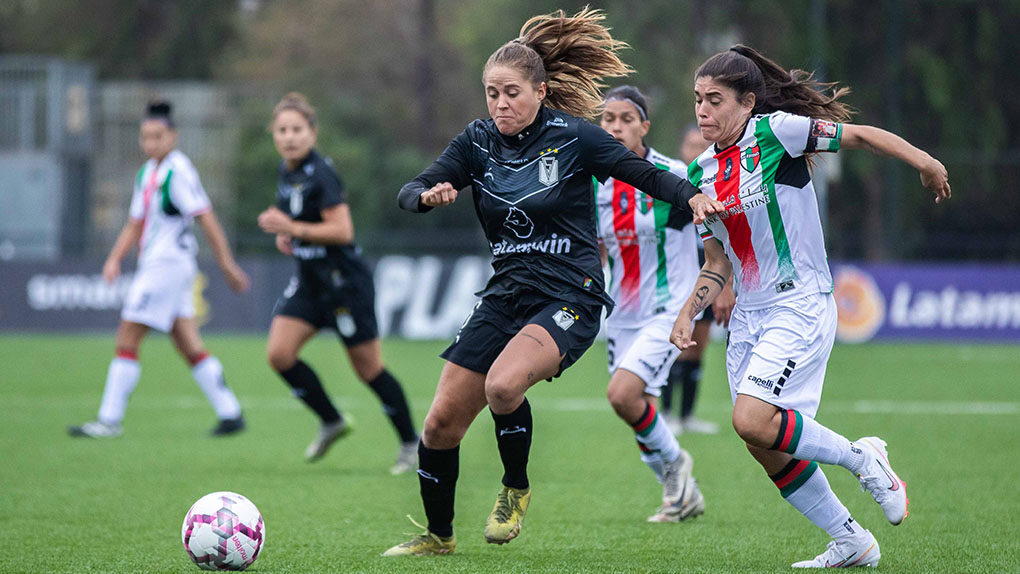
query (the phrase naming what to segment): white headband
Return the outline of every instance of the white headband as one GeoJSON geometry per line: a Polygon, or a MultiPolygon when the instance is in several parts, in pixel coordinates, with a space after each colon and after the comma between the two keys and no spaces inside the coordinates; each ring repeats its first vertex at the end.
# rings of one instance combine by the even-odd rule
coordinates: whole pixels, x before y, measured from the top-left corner
{"type": "Polygon", "coordinates": [[[629,103],[633,105],[638,111],[642,121],[648,121],[647,115],[642,107],[636,102],[630,98],[624,96],[618,95],[614,95],[607,98],[605,102],[614,101],[624,101],[629,103]]]}

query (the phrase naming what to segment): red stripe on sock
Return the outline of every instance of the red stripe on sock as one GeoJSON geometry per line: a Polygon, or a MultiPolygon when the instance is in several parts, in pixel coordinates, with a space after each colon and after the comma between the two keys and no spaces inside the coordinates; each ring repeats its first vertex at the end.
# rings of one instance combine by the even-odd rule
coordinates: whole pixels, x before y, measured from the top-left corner
{"type": "Polygon", "coordinates": [[[134,350],[122,348],[117,348],[115,351],[116,358],[138,361],[138,357],[137,350],[134,350]]]}
{"type": "Polygon", "coordinates": [[[656,415],[655,406],[648,402],[648,408],[644,417],[643,417],[636,423],[631,426],[637,432],[641,432],[647,429],[654,422],[656,415]]]}
{"type": "Polygon", "coordinates": [[[786,476],[774,481],[776,486],[781,489],[788,485],[795,479],[807,468],[811,461],[801,460],[786,476]]]}
{"type": "Polygon", "coordinates": [[[189,358],[189,362],[192,367],[196,366],[198,364],[210,356],[209,351],[204,351],[192,358],[189,358]]]}
{"type": "Polygon", "coordinates": [[[785,451],[788,447],[793,436],[796,425],[796,413],[792,410],[786,410],[787,418],[787,424],[784,435],[778,450],[785,451]]]}

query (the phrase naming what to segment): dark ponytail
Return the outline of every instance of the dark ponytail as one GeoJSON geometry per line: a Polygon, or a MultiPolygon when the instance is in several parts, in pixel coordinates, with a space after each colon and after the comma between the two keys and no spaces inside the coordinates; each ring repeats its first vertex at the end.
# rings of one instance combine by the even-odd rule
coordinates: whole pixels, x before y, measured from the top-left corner
{"type": "Polygon", "coordinates": [[[752,92],[755,96],[754,113],[767,113],[781,111],[809,117],[839,122],[847,122],[855,111],[840,99],[850,93],[850,89],[835,82],[818,82],[813,79],[813,73],[795,69],[788,71],[750,47],[738,44],[726,51],[716,54],[703,63],[696,72],[695,78],[708,77],[735,90],[739,99],[752,92]]]}

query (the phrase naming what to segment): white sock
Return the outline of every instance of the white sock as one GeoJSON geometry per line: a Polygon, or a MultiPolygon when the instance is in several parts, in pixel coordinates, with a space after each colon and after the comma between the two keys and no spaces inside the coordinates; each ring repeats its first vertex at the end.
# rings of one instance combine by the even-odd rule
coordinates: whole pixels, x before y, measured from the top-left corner
{"type": "MultiPolygon", "coordinates": [[[[847,438],[822,425],[813,419],[797,413],[797,418],[802,425],[799,441],[793,450],[786,449],[795,459],[814,461],[821,463],[841,466],[856,474],[860,472],[866,459],[862,449],[853,445],[847,438]]],[[[791,415],[788,424],[796,424],[791,415]]]]}
{"type": "Polygon", "coordinates": [[[640,458],[654,473],[659,483],[661,484],[663,479],[663,462],[658,453],[649,453],[641,452],[640,458]]]}
{"type": "Polygon", "coordinates": [[[863,530],[854,523],[849,512],[832,490],[821,468],[816,467],[812,475],[795,491],[787,495],[786,500],[798,510],[816,526],[824,530],[833,537],[852,535],[863,530]]]}
{"type": "Polygon", "coordinates": [[[223,366],[215,356],[209,355],[193,366],[192,375],[212,405],[219,419],[237,419],[241,414],[240,405],[235,395],[226,385],[223,378],[223,366]]]}
{"type": "Polygon", "coordinates": [[[116,357],[110,362],[102,400],[97,419],[104,424],[119,425],[123,419],[126,409],[128,399],[136,386],[139,379],[141,370],[139,362],[135,359],[116,357]]]}
{"type": "Polygon", "coordinates": [[[635,439],[646,448],[641,450],[658,454],[662,462],[672,462],[680,455],[680,447],[678,442],[663,418],[656,411],[653,405],[649,404],[641,420],[631,426],[635,432],[635,439]]]}

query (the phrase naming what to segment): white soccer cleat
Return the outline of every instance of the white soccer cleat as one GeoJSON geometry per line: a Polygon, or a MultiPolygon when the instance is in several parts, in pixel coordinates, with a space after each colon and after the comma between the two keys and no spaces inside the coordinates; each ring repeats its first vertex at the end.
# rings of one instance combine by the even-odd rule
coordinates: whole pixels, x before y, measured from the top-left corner
{"type": "Polygon", "coordinates": [[[399,475],[418,468],[418,439],[402,443],[395,464],[390,468],[390,473],[394,475],[399,475]]]}
{"type": "Polygon", "coordinates": [[[881,556],[879,546],[875,538],[868,530],[864,530],[861,536],[847,537],[843,539],[829,541],[825,551],[811,560],[797,562],[791,565],[794,568],[838,568],[861,567],[874,567],[878,565],[881,556]]]}
{"type": "Polygon", "coordinates": [[[71,436],[78,437],[101,438],[113,438],[121,435],[122,431],[120,424],[108,424],[98,421],[91,421],[78,426],[72,426],[67,429],[71,436]]]}
{"type": "Polygon", "coordinates": [[[888,521],[894,525],[900,524],[908,514],[907,508],[909,503],[906,492],[906,485],[893,470],[889,462],[885,441],[877,437],[863,437],[853,443],[864,450],[867,460],[862,470],[858,475],[862,490],[870,493],[883,510],[888,521]]]}
{"type": "Polygon", "coordinates": [[[663,485],[662,505],[653,516],[648,519],[649,522],[678,522],[702,514],[704,510],[704,499],[692,475],[693,459],[687,451],[680,449],[680,453],[676,460],[664,464],[662,481],[663,485]]]}
{"type": "Polygon", "coordinates": [[[696,517],[704,513],[705,507],[704,498],[698,487],[695,479],[689,478],[685,487],[681,500],[673,504],[664,504],[658,508],[656,513],[648,518],[648,522],[657,523],[674,523],[683,521],[687,519],[696,517]]]}
{"type": "Polygon", "coordinates": [[[349,419],[342,419],[335,423],[322,425],[315,439],[309,445],[306,449],[305,454],[306,459],[310,462],[314,462],[320,459],[329,449],[334,442],[350,433],[353,429],[349,419]]]}

